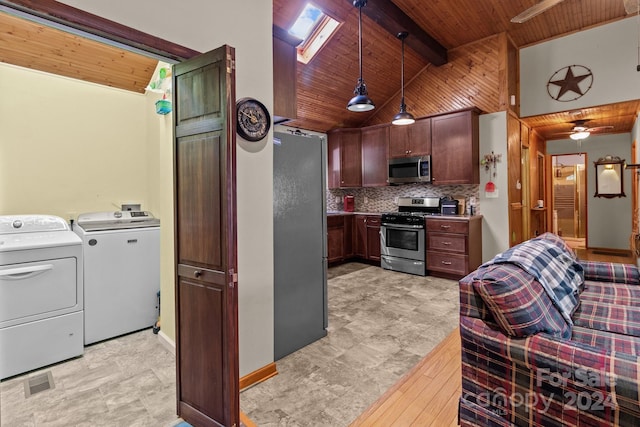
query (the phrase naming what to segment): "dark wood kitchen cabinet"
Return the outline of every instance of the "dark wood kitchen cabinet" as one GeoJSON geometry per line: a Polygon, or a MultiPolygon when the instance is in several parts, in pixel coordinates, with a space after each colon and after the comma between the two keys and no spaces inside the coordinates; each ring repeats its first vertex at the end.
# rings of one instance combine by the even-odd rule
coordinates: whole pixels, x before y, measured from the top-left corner
{"type": "Polygon", "coordinates": [[[388,167],[389,125],[382,125],[363,128],[361,132],[362,158],[362,186],[367,187],[384,186],[388,185],[388,167]]]}
{"type": "Polygon", "coordinates": [[[391,125],[389,132],[389,157],[394,158],[400,157],[421,156],[431,154],[431,117],[417,119],[413,125],[399,126],[391,125]]]}
{"type": "Polygon", "coordinates": [[[460,279],[474,270],[482,263],[482,215],[465,218],[451,218],[443,217],[426,219],[427,247],[427,269],[430,275],[456,279],[460,279]]]}
{"type": "Polygon", "coordinates": [[[366,260],[379,262],[381,253],[380,248],[380,229],[381,223],[380,216],[374,215],[355,215],[355,236],[354,251],[356,256],[366,260]]]}
{"type": "Polygon", "coordinates": [[[479,184],[479,111],[474,108],[453,113],[437,116],[431,118],[431,161],[432,183],[438,185],[467,184],[479,184]]]}
{"type": "Polygon", "coordinates": [[[345,216],[341,215],[331,215],[327,217],[327,259],[328,263],[332,263],[339,262],[344,260],[344,249],[345,233],[344,220],[345,216]]]}
{"type": "Polygon", "coordinates": [[[362,187],[361,142],[361,133],[360,129],[337,129],[328,133],[328,189],[343,188],[362,187]]]}
{"type": "Polygon", "coordinates": [[[274,103],[273,108],[274,122],[277,123],[297,118],[297,88],[296,84],[297,74],[297,52],[296,47],[302,40],[293,36],[287,31],[275,25],[272,27],[273,35],[273,79],[274,103]]]}
{"type": "Polygon", "coordinates": [[[327,259],[328,263],[336,263],[344,261],[354,256],[353,243],[353,238],[354,215],[349,214],[347,215],[331,215],[327,216],[327,259]]]}

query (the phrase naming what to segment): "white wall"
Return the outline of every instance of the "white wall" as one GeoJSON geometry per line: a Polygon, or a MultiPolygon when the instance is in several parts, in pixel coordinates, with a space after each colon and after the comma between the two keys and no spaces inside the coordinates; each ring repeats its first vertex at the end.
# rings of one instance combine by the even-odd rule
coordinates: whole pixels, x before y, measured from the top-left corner
{"type": "Polygon", "coordinates": [[[522,117],[632,100],[640,98],[639,74],[636,70],[638,55],[638,17],[631,16],[625,19],[520,49],[520,93],[521,105],[520,109],[522,117]],[[594,77],[591,89],[583,96],[575,101],[561,102],[553,100],[547,93],[547,82],[554,72],[569,65],[581,65],[590,69],[594,77]]]}
{"type": "MultiPolygon", "coordinates": [[[[133,2],[126,0],[66,0],[62,2],[187,47],[203,52],[228,44],[236,49],[236,95],[238,99],[249,96],[259,99],[269,110],[273,110],[272,15],[272,2],[257,0],[216,2],[204,0],[133,2]]],[[[237,154],[238,251],[239,301],[240,375],[242,376],[273,362],[273,195],[272,186],[273,166],[272,133],[261,143],[248,143],[239,139],[237,154]]],[[[174,318],[173,288],[162,286],[162,321],[172,322],[174,318]]],[[[162,221],[172,220],[172,212],[165,212],[171,194],[162,192],[162,221]]],[[[165,147],[158,157],[163,161],[162,170],[171,171],[169,148],[165,147]]],[[[173,250],[165,235],[162,252],[173,250]]]]}
{"type": "Polygon", "coordinates": [[[480,158],[492,152],[502,155],[502,161],[497,164],[496,178],[487,173],[482,165],[480,172],[480,212],[483,216],[482,241],[482,256],[483,262],[490,260],[497,254],[502,252],[509,248],[508,204],[507,145],[507,112],[498,112],[490,114],[484,114],[479,117],[479,142],[480,158]],[[490,179],[495,185],[498,192],[498,198],[487,198],[485,194],[485,186],[490,179]]]}
{"type": "MultiPolygon", "coordinates": [[[[630,246],[630,239],[632,226],[631,191],[631,178],[632,170],[623,170],[623,188],[627,197],[605,198],[595,196],[595,167],[593,163],[606,155],[617,156],[631,163],[632,156],[630,134],[599,135],[593,135],[582,142],[580,151],[587,154],[585,165],[587,180],[587,246],[593,248],[607,248],[628,250],[630,246]]],[[[547,141],[547,154],[571,154],[579,152],[575,141],[568,139],[562,140],[547,141]]]]}

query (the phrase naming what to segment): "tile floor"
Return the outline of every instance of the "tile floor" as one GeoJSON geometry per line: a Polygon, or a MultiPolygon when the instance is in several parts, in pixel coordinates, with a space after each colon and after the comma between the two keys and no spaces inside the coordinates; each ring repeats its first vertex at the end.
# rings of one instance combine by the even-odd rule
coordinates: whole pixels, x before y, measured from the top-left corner
{"type": "Polygon", "coordinates": [[[5,380],[0,384],[0,426],[5,427],[39,426],[54,427],[88,426],[123,427],[168,427],[176,425],[180,420],[176,415],[175,392],[175,358],[160,342],[150,329],[142,331],[86,347],[83,356],[30,373],[5,380]],[[25,379],[48,371],[52,373],[54,388],[25,397],[25,379]]]}
{"type": "Polygon", "coordinates": [[[276,362],[279,375],[243,391],[240,396],[242,410],[260,427],[328,426],[335,427],[347,426],[426,355],[458,325],[458,286],[456,281],[392,272],[361,264],[348,264],[329,271],[329,335],[276,362]]]}
{"type": "MultiPolygon", "coordinates": [[[[328,336],[277,362],[278,376],[241,392],[241,408],[259,427],[280,426],[346,426],[370,405],[446,336],[458,324],[458,301],[457,282],[429,277],[421,277],[391,272],[359,263],[350,263],[329,269],[329,332],[328,336]]],[[[175,414],[175,358],[149,329],[86,347],[84,356],[34,372],[2,381],[0,385],[0,425],[4,427],[47,426],[172,427],[181,421],[175,414]],[[24,379],[48,371],[52,373],[55,388],[25,397],[24,379]]]]}

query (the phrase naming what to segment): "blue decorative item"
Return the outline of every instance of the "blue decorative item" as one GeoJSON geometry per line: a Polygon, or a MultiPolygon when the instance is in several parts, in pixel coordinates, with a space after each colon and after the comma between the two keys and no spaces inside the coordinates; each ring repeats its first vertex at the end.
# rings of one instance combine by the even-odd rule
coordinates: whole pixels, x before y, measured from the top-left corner
{"type": "Polygon", "coordinates": [[[172,107],[171,102],[170,100],[162,99],[163,100],[158,100],[155,105],[156,105],[156,110],[157,114],[165,115],[171,112],[172,111],[172,107]]]}

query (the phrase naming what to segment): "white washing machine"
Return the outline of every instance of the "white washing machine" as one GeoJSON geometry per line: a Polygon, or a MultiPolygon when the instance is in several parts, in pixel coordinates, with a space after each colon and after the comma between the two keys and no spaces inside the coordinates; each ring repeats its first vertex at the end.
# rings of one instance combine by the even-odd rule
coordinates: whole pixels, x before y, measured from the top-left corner
{"type": "Polygon", "coordinates": [[[9,377],[78,356],[83,355],[83,265],[81,240],[60,217],[44,215],[11,215],[0,217],[0,380],[9,377]]]}
{"type": "Polygon", "coordinates": [[[147,211],[114,211],[80,214],[73,230],[82,238],[84,266],[84,344],[86,345],[128,333],[151,327],[156,323],[158,315],[158,293],[160,289],[160,221],[147,211]]]}

